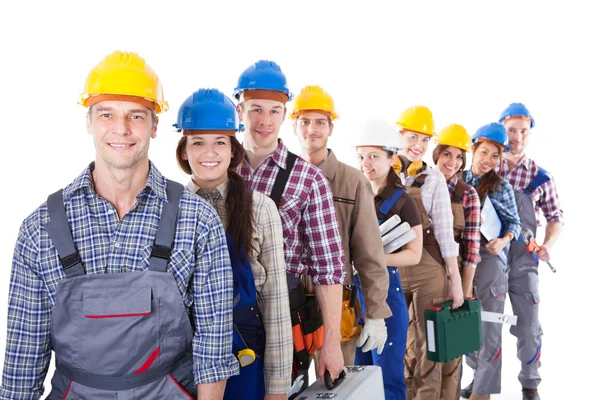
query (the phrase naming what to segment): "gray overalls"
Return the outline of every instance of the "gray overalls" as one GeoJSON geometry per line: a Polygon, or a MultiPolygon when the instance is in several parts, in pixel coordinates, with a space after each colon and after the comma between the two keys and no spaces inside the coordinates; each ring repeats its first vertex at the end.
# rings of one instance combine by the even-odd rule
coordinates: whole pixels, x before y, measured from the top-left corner
{"type": "Polygon", "coordinates": [[[47,400],[64,400],[195,399],[197,390],[194,383],[192,353],[192,329],[189,316],[173,276],[167,269],[178,218],[179,201],[184,187],[179,184],[168,180],[167,190],[169,202],[164,203],[148,270],[141,272],[97,274],[86,275],[84,265],[74,244],[63,203],[62,190],[48,197],[49,220],[47,227],[50,237],[58,252],[66,277],[57,284],[56,302],[51,321],[51,338],[56,360],[56,368],[52,381],[52,390],[47,400]]]}
{"type": "MultiPolygon", "coordinates": [[[[521,363],[521,370],[518,378],[523,388],[536,389],[541,380],[538,370],[540,366],[541,342],[542,330],[538,315],[540,297],[538,289],[539,280],[538,273],[538,260],[525,249],[525,245],[519,237],[519,241],[513,241],[509,255],[509,266],[508,285],[510,300],[514,313],[518,318],[517,325],[510,328],[511,334],[517,338],[517,355],[521,363]]],[[[524,191],[515,191],[515,196],[523,229],[530,229],[536,236],[537,220],[531,195],[536,189],[550,179],[545,170],[541,169],[539,173],[524,191]]]]}
{"type": "MultiPolygon", "coordinates": [[[[502,341],[502,324],[487,322],[482,322],[482,346],[479,351],[467,354],[465,358],[467,365],[473,369],[474,373],[472,392],[478,394],[496,394],[501,392],[502,341]]],[[[489,241],[481,234],[480,256],[481,260],[475,271],[473,286],[475,297],[480,300],[482,310],[495,313],[503,313],[508,289],[508,267],[502,260],[500,256],[490,253],[486,246],[489,241]]],[[[507,255],[510,243],[502,250],[507,255]]],[[[482,206],[485,202],[485,198],[480,198],[482,206]]]]}

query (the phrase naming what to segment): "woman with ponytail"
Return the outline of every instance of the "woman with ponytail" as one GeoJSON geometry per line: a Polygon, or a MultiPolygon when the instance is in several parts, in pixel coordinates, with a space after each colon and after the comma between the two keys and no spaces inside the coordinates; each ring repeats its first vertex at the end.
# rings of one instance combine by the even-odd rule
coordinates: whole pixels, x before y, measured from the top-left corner
{"type": "Polygon", "coordinates": [[[234,280],[233,354],[240,360],[240,375],[229,378],[223,399],[274,400],[286,400],[292,374],[292,337],[281,222],[277,208],[272,200],[256,191],[251,191],[235,170],[244,158],[244,148],[234,136],[239,129],[239,120],[236,108],[232,101],[216,89],[201,89],[188,98],[179,109],[176,128],[183,133],[176,150],[176,158],[181,169],[192,177],[187,188],[202,197],[216,209],[226,233],[234,280]]]}
{"type": "MultiPolygon", "coordinates": [[[[358,161],[361,171],[370,183],[374,196],[374,204],[380,225],[396,226],[383,235],[384,250],[389,279],[389,287],[386,301],[393,315],[382,321],[366,319],[365,326],[371,321],[378,322],[376,328],[385,334],[387,328],[387,338],[378,349],[357,351],[355,358],[355,365],[377,365],[382,368],[385,396],[386,400],[405,400],[407,389],[405,380],[403,359],[405,354],[409,319],[408,307],[420,301],[414,286],[407,285],[405,278],[419,273],[417,266],[423,251],[423,234],[422,223],[416,202],[407,192],[393,168],[398,148],[396,129],[384,120],[368,120],[360,128],[358,141],[356,148],[358,161]],[[407,306],[407,298],[412,299],[407,306]]],[[[364,316],[367,310],[358,273],[354,278],[353,285],[358,286],[358,298],[364,316]]],[[[444,296],[445,292],[438,295],[444,296]]]]}
{"type": "MultiPolygon", "coordinates": [[[[508,288],[507,255],[510,242],[520,236],[521,224],[513,190],[507,180],[500,178],[496,170],[502,160],[502,153],[509,151],[508,138],[504,125],[497,123],[491,123],[478,129],[472,139],[473,147],[473,159],[471,169],[463,172],[464,181],[477,190],[482,206],[482,231],[486,231],[485,222],[490,223],[495,216],[486,211],[485,202],[489,202],[501,223],[501,232],[497,238],[481,236],[480,256],[481,260],[475,271],[474,282],[474,294],[481,301],[481,310],[496,313],[503,313],[508,288]]],[[[482,325],[482,348],[466,357],[467,364],[474,370],[474,380],[469,386],[461,391],[461,395],[472,400],[481,400],[490,399],[490,394],[500,393],[501,385],[501,344],[502,324],[485,322],[482,325]]]]}

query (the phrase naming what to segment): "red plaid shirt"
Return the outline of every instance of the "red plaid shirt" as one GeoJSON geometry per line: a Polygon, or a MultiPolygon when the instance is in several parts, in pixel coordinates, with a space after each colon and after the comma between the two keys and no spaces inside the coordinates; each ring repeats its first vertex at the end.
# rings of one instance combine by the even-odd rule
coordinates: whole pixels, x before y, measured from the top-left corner
{"type": "MultiPolygon", "coordinates": [[[[311,275],[315,284],[343,284],[345,279],[344,264],[344,252],[334,207],[333,199],[329,184],[320,169],[298,157],[284,190],[279,211],[283,228],[285,258],[288,272],[294,276],[311,275]]],[[[246,159],[237,170],[252,189],[269,196],[273,188],[278,171],[286,166],[288,149],[279,138],[278,148],[253,172],[246,159]]]]}
{"type": "MultiPolygon", "coordinates": [[[[563,212],[560,207],[556,183],[551,175],[550,180],[539,187],[532,193],[531,197],[536,215],[538,226],[541,226],[539,215],[540,208],[547,222],[555,222],[564,223],[564,219],[563,212]]],[[[525,156],[522,158],[512,171],[509,171],[509,165],[507,160],[503,160],[500,170],[500,176],[508,180],[515,192],[521,192],[528,186],[538,173],[540,168],[534,161],[525,156]]]]}
{"type": "MultiPolygon", "coordinates": [[[[481,206],[479,197],[476,190],[470,185],[469,189],[465,192],[462,205],[464,209],[465,223],[465,227],[462,234],[462,238],[464,249],[462,264],[471,264],[474,268],[482,260],[479,254],[480,244],[480,210],[481,206]]],[[[454,195],[456,183],[458,179],[458,173],[448,181],[448,187],[451,198],[454,195]]]]}

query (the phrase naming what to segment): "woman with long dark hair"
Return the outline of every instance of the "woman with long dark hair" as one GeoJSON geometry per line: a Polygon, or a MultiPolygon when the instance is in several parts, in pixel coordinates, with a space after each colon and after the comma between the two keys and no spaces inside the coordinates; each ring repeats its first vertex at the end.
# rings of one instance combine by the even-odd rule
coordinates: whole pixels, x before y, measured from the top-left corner
{"type": "MultiPolygon", "coordinates": [[[[466,154],[471,151],[471,138],[463,125],[451,124],[435,134],[433,140],[437,144],[433,151],[432,158],[438,170],[444,175],[449,191],[454,222],[454,237],[459,246],[458,264],[462,282],[463,293],[465,297],[471,297],[475,270],[480,260],[479,250],[480,246],[480,201],[477,191],[471,186],[464,182],[460,176],[466,165],[466,154]]],[[[442,364],[442,382],[440,398],[449,400],[458,398],[460,384],[462,357],[460,357],[442,364]]]]}
{"type": "MultiPolygon", "coordinates": [[[[502,160],[502,153],[509,151],[508,137],[504,126],[498,123],[491,123],[478,129],[472,138],[473,148],[473,160],[470,170],[464,171],[463,176],[466,183],[476,188],[482,205],[482,230],[488,237],[482,233],[480,251],[481,260],[475,272],[474,281],[474,293],[481,303],[481,309],[488,312],[503,313],[508,288],[507,255],[510,242],[520,235],[521,225],[513,189],[509,182],[499,176],[496,170],[502,160]],[[498,235],[487,233],[486,223],[491,224],[495,218],[499,219],[500,231],[498,235]],[[486,200],[490,203],[486,207],[486,200]]],[[[483,322],[482,327],[482,348],[466,357],[467,364],[474,370],[474,381],[461,392],[461,396],[475,400],[483,400],[490,399],[490,394],[500,393],[502,349],[501,344],[502,324],[483,322]]]]}
{"type": "Polygon", "coordinates": [[[275,400],[286,400],[292,374],[292,337],[281,222],[277,208],[272,200],[256,191],[251,191],[235,170],[244,158],[244,149],[235,136],[239,128],[239,118],[234,104],[227,96],[215,89],[201,89],[189,97],[179,109],[176,128],[183,133],[176,150],[177,161],[181,169],[192,177],[187,188],[201,196],[215,208],[226,231],[234,281],[234,318],[233,352],[240,362],[240,375],[232,377],[227,382],[224,399],[275,400]]]}

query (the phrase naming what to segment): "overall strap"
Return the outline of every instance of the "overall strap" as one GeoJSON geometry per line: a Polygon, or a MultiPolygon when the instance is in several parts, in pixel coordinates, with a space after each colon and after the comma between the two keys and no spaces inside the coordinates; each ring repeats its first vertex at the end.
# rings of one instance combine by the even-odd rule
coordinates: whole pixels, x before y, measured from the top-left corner
{"type": "Polygon", "coordinates": [[[548,175],[546,170],[542,168],[541,167],[538,173],[531,182],[523,191],[524,194],[530,195],[539,187],[550,180],[550,176],[548,175]]]}
{"type": "Polygon", "coordinates": [[[160,272],[166,272],[168,263],[174,240],[179,210],[179,204],[184,188],[182,184],[169,180],[167,182],[167,202],[163,203],[163,206],[158,228],[151,254],[149,270],[160,272]]]}
{"type": "Polygon", "coordinates": [[[294,165],[298,157],[297,155],[293,153],[288,151],[287,160],[285,169],[280,168],[277,174],[275,182],[273,188],[271,192],[270,198],[274,201],[278,208],[280,207],[281,198],[283,194],[294,165]]]}
{"type": "Polygon", "coordinates": [[[379,223],[380,224],[387,220],[387,217],[390,211],[393,206],[404,193],[404,190],[398,188],[391,197],[385,200],[384,201],[381,206],[377,212],[377,215],[379,223]]]}
{"type": "Polygon", "coordinates": [[[61,189],[47,197],[47,206],[50,219],[45,226],[51,240],[57,250],[66,278],[70,278],[78,276],[85,275],[85,269],[79,253],[75,246],[63,201],[63,190],[61,189]]]}

